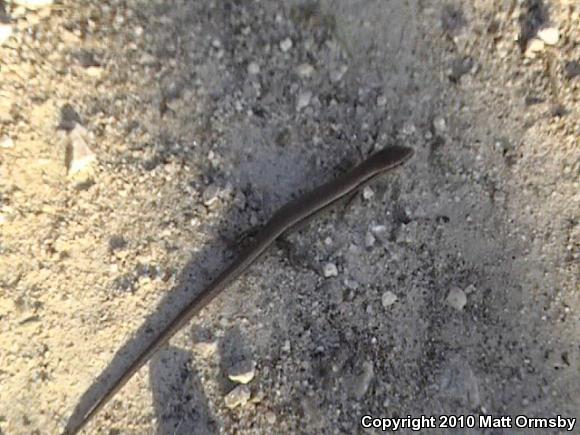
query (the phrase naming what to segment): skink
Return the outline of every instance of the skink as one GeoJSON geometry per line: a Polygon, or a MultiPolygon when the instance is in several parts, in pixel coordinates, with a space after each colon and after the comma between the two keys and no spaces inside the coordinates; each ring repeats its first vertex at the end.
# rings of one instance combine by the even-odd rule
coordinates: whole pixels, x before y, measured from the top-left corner
{"type": "Polygon", "coordinates": [[[392,146],[375,153],[341,177],[326,183],[281,207],[261,229],[253,241],[236,259],[181,310],[151,341],[134,359],[128,367],[92,405],[88,410],[82,410],[80,403],[73,413],[63,434],[70,435],[78,433],[85,425],[128,381],[153,355],[162,346],[174,335],[196,314],[209,303],[223,290],[249,268],[279,236],[331,205],[359,189],[377,176],[402,164],[413,156],[414,151],[410,148],[399,146],[392,146]]]}

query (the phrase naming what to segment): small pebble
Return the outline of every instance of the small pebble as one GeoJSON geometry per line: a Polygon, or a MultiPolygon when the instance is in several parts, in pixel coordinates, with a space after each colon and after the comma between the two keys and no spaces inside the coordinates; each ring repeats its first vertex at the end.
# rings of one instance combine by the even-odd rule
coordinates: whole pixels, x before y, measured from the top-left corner
{"type": "Polygon", "coordinates": [[[330,79],[332,83],[337,83],[341,81],[345,74],[348,68],[346,65],[343,65],[338,68],[331,71],[330,74],[330,79]]]}
{"type": "Polygon", "coordinates": [[[286,52],[290,50],[292,47],[292,40],[289,38],[287,38],[280,42],[280,49],[283,51],[281,52],[286,52]]]}
{"type": "Polygon", "coordinates": [[[13,3],[26,8],[33,10],[52,5],[54,1],[55,0],[13,0],[13,3]]]}
{"type": "Polygon", "coordinates": [[[255,62],[250,62],[248,66],[248,73],[252,75],[256,75],[259,74],[260,70],[259,64],[255,62]]]}
{"type": "Polygon", "coordinates": [[[537,33],[538,38],[542,40],[545,44],[550,45],[556,45],[559,40],[559,30],[554,27],[550,27],[539,30],[537,33]]]}
{"type": "Polygon", "coordinates": [[[11,137],[5,136],[1,138],[0,139],[0,148],[6,149],[15,147],[14,146],[14,142],[11,137]]]}
{"type": "Polygon", "coordinates": [[[79,124],[78,124],[69,132],[66,156],[66,163],[68,174],[71,175],[81,172],[96,161],[96,156],[87,144],[86,139],[88,136],[86,129],[79,124]]]}
{"type": "Polygon", "coordinates": [[[326,263],[323,267],[323,276],[327,278],[335,276],[338,276],[338,271],[337,266],[333,263],[326,263]]]}
{"type": "Polygon", "coordinates": [[[392,305],[397,301],[397,295],[390,291],[385,291],[387,292],[384,292],[381,299],[383,307],[387,308],[392,305]]]}
{"type": "Polygon", "coordinates": [[[382,107],[386,105],[387,101],[387,100],[386,96],[382,95],[380,95],[377,99],[377,106],[382,107]]]}
{"type": "Polygon", "coordinates": [[[370,231],[366,233],[365,238],[365,246],[366,248],[370,248],[373,247],[376,242],[376,239],[373,234],[370,231]]]}
{"type": "Polygon", "coordinates": [[[370,230],[371,230],[372,234],[379,238],[387,236],[386,235],[387,229],[385,225],[373,225],[370,230]]]}
{"type": "Polygon", "coordinates": [[[285,340],[285,341],[281,349],[284,352],[290,352],[291,350],[291,344],[289,340],[285,340]]]}
{"type": "Polygon", "coordinates": [[[460,311],[463,309],[467,302],[467,298],[465,292],[461,289],[457,287],[452,287],[447,296],[446,301],[448,305],[457,310],[460,311]]]}
{"type": "Polygon", "coordinates": [[[97,79],[102,77],[104,72],[103,68],[102,68],[98,66],[92,66],[85,68],[84,71],[87,75],[93,78],[97,78],[97,79]]]}
{"type": "Polygon", "coordinates": [[[313,75],[314,71],[314,70],[313,66],[307,63],[302,63],[304,64],[299,65],[296,70],[297,74],[302,78],[309,78],[313,75]]]}
{"type": "Polygon", "coordinates": [[[0,46],[4,43],[9,39],[12,34],[12,26],[8,24],[6,24],[0,23],[0,46]]]}
{"type": "Polygon", "coordinates": [[[242,384],[246,384],[253,380],[255,373],[255,362],[246,359],[239,362],[232,367],[228,372],[228,378],[233,381],[242,384]]]}
{"type": "Polygon", "coordinates": [[[369,200],[373,198],[375,194],[371,187],[367,186],[363,189],[362,195],[365,200],[369,200]]]}
{"type": "Polygon", "coordinates": [[[465,293],[468,294],[472,293],[476,291],[476,289],[475,285],[471,284],[469,286],[464,289],[465,293]]]}
{"type": "Polygon", "coordinates": [[[307,90],[300,93],[297,99],[296,107],[297,111],[299,111],[304,108],[308,106],[312,97],[312,92],[307,90]]]}
{"type": "Polygon", "coordinates": [[[537,55],[535,54],[544,50],[545,43],[541,40],[536,38],[532,38],[528,43],[526,48],[525,55],[525,56],[529,58],[533,58],[537,55]]]}
{"type": "Polygon", "coordinates": [[[157,58],[151,54],[149,53],[143,53],[137,62],[141,65],[146,66],[151,66],[155,64],[157,60],[157,58]]]}
{"type": "Polygon", "coordinates": [[[446,131],[447,127],[446,122],[444,118],[440,116],[438,116],[434,118],[433,122],[433,126],[436,132],[438,133],[442,133],[446,131]]]}
{"type": "Polygon", "coordinates": [[[224,399],[226,407],[232,409],[238,406],[242,406],[246,404],[251,397],[251,393],[250,388],[246,385],[239,385],[227,394],[224,399]]]}
{"type": "Polygon", "coordinates": [[[266,420],[268,424],[272,425],[276,423],[277,418],[274,412],[270,411],[267,411],[265,415],[266,420]]]}
{"type": "Polygon", "coordinates": [[[362,372],[359,376],[354,377],[351,391],[356,399],[361,399],[366,393],[374,376],[374,371],[373,362],[367,361],[363,363],[362,372]]]}
{"type": "Polygon", "coordinates": [[[201,341],[203,342],[198,342],[194,344],[194,348],[202,357],[206,358],[211,356],[215,354],[218,348],[218,345],[216,341],[201,341]]]}
{"type": "Polygon", "coordinates": [[[219,187],[214,184],[207,186],[202,195],[204,205],[209,207],[217,201],[219,197],[219,187]]]}

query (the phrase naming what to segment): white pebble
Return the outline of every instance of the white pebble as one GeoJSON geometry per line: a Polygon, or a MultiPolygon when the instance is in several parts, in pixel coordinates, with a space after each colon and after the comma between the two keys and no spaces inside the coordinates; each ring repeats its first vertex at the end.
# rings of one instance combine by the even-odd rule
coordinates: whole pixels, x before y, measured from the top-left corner
{"type": "Polygon", "coordinates": [[[54,0],[13,0],[13,3],[25,7],[29,9],[34,10],[44,7],[49,6],[53,4],[54,0]]]}
{"type": "Polygon", "coordinates": [[[260,69],[259,65],[255,62],[250,62],[247,69],[248,73],[252,75],[256,75],[259,73],[260,69]]]}
{"type": "Polygon", "coordinates": [[[436,132],[441,133],[446,132],[447,128],[446,122],[444,118],[440,116],[436,116],[433,122],[433,125],[436,132]]]}
{"type": "Polygon", "coordinates": [[[11,137],[6,136],[1,138],[0,139],[0,148],[8,149],[9,148],[13,148],[14,146],[14,142],[11,137]]]}
{"type": "Polygon", "coordinates": [[[67,170],[69,175],[72,175],[82,171],[88,167],[96,161],[96,156],[88,145],[86,141],[89,135],[86,129],[77,124],[74,129],[69,132],[66,159],[67,170]]]}
{"type": "Polygon", "coordinates": [[[333,263],[326,263],[323,267],[323,273],[324,277],[329,278],[329,277],[338,276],[338,271],[337,266],[333,263]]]}
{"type": "Polygon", "coordinates": [[[546,44],[551,45],[555,45],[558,43],[559,39],[559,31],[557,28],[553,27],[549,27],[547,28],[541,29],[537,34],[538,38],[539,38],[546,44]]]}
{"type": "Polygon", "coordinates": [[[390,291],[386,291],[382,296],[382,304],[384,308],[386,308],[390,306],[396,302],[397,300],[397,295],[390,291]]]}
{"type": "Polygon", "coordinates": [[[544,50],[545,43],[541,40],[536,38],[533,38],[528,42],[525,54],[526,57],[531,58],[535,57],[536,53],[540,52],[544,50]]]}
{"type": "Polygon", "coordinates": [[[219,196],[219,189],[216,185],[212,184],[205,189],[202,195],[204,205],[206,206],[210,206],[216,202],[218,200],[219,196]]]}
{"type": "Polygon", "coordinates": [[[286,52],[292,48],[292,40],[289,38],[287,38],[280,42],[280,49],[283,51],[281,52],[286,52]]]}
{"type": "Polygon", "coordinates": [[[312,92],[310,91],[304,91],[299,94],[296,105],[297,112],[304,108],[308,106],[312,97],[312,92]]]}
{"type": "Polygon", "coordinates": [[[376,239],[373,234],[370,231],[366,233],[365,238],[365,247],[370,248],[376,243],[376,239]]]}
{"type": "Polygon", "coordinates": [[[227,408],[232,409],[238,406],[242,406],[247,403],[251,395],[251,391],[247,385],[239,385],[227,394],[224,399],[227,408]]]}
{"type": "Polygon", "coordinates": [[[247,384],[252,381],[255,375],[255,363],[250,360],[243,360],[238,363],[231,368],[228,373],[228,378],[233,381],[242,384],[247,384]]]}
{"type": "Polygon", "coordinates": [[[453,308],[460,311],[463,309],[467,302],[467,298],[465,292],[461,289],[457,287],[452,287],[449,292],[446,299],[447,304],[453,308]]]}
{"type": "Polygon", "coordinates": [[[374,196],[374,191],[369,186],[365,186],[367,187],[364,187],[362,195],[365,200],[369,200],[373,198],[374,196]]]}
{"type": "Polygon", "coordinates": [[[296,71],[299,76],[303,78],[307,78],[311,77],[314,72],[314,69],[312,65],[305,63],[303,63],[297,67],[296,71]]]}
{"type": "Polygon", "coordinates": [[[9,39],[12,33],[12,27],[8,24],[0,24],[0,45],[1,45],[9,39]]]}
{"type": "Polygon", "coordinates": [[[203,342],[199,342],[195,343],[194,348],[202,357],[207,358],[215,354],[218,348],[218,345],[216,341],[201,341],[203,342]]]}

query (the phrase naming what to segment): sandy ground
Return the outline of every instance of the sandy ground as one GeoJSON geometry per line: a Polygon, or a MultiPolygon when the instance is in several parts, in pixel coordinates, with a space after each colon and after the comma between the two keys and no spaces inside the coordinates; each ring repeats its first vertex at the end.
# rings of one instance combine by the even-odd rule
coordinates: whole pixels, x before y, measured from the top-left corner
{"type": "Polygon", "coordinates": [[[431,416],[475,416],[476,427],[425,429],[423,433],[565,433],[561,430],[486,429],[479,424],[479,416],[580,417],[579,293],[580,55],[580,5],[574,1],[490,1],[457,2],[353,0],[287,1],[64,1],[32,10],[7,1],[0,4],[0,183],[0,434],[57,434],[99,374],[119,372],[131,354],[235,256],[239,234],[265,221],[276,208],[317,184],[337,176],[373,150],[399,143],[417,150],[412,162],[378,180],[349,204],[320,217],[275,247],[158,353],[89,424],[84,433],[117,434],[292,433],[382,433],[360,426],[363,415],[385,418],[431,416]],[[250,366],[247,388],[227,379],[239,366],[250,366]],[[88,146],[84,168],[74,174],[66,166],[83,165],[76,152],[88,146]]]}

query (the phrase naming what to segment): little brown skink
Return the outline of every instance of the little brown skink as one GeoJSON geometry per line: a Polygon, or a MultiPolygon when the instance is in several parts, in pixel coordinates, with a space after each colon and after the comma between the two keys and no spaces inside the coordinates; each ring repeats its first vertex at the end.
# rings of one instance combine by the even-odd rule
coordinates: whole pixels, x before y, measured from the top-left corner
{"type": "Polygon", "coordinates": [[[64,434],[76,434],[114,395],[152,356],[164,344],[175,334],[197,313],[217,296],[228,285],[248,269],[278,237],[296,225],[306,220],[341,199],[355,192],[376,176],[405,162],[413,155],[414,151],[410,148],[399,146],[390,146],[374,154],[342,176],[319,187],[288,203],[279,209],[257,234],[253,242],[215,279],[177,314],[166,327],[159,331],[147,346],[135,358],[128,367],[95,402],[86,411],[77,406],[65,429],[64,434]]]}

